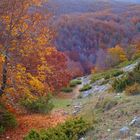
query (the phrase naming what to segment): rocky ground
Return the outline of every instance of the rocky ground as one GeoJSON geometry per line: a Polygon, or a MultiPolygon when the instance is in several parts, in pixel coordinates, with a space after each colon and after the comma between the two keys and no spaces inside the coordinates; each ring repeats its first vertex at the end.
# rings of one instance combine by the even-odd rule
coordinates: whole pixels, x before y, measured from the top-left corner
{"type": "MultiPolygon", "coordinates": [[[[86,137],[85,138],[81,138],[81,140],[140,140],[140,96],[127,96],[123,93],[114,93],[114,91],[112,91],[111,86],[112,79],[110,79],[108,83],[104,84],[101,83],[103,83],[105,79],[101,79],[90,85],[93,87],[91,89],[83,92],[78,92],[80,91],[76,90],[76,95],[80,94],[84,95],[79,99],[74,99],[71,106],[69,108],[67,113],[77,116],[76,115],[82,116],[91,121],[91,120],[96,122],[97,123],[93,123],[94,129],[93,131],[88,132],[86,137]],[[97,109],[96,108],[97,104],[104,100],[105,99],[110,100],[110,103],[112,103],[112,107],[108,108],[110,109],[105,109],[103,112],[97,109]],[[113,101],[118,102],[115,104],[113,104],[113,101]]],[[[137,62],[126,67],[120,68],[125,72],[123,73],[132,71],[138,63],[137,62]]],[[[82,86],[86,84],[90,84],[91,80],[91,75],[80,78],[82,79],[82,86]]]]}

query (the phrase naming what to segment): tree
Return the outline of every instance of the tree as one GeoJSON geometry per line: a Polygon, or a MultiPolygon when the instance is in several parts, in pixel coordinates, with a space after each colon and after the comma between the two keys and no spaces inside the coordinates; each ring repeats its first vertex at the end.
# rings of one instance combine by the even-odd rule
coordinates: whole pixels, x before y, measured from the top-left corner
{"type": "Polygon", "coordinates": [[[67,83],[70,78],[69,74],[67,72],[67,60],[64,55],[64,54],[56,50],[51,43],[54,37],[54,32],[47,26],[47,21],[50,15],[48,14],[44,14],[40,12],[38,6],[42,3],[38,2],[41,0],[1,0],[0,3],[0,48],[2,59],[3,60],[1,64],[2,74],[0,78],[1,82],[0,94],[9,93],[8,98],[12,99],[12,102],[18,98],[23,97],[26,93],[26,96],[30,96],[31,98],[35,98],[39,96],[47,95],[48,93],[60,88],[67,83]]]}
{"type": "Polygon", "coordinates": [[[106,59],[106,63],[110,66],[114,66],[122,62],[127,60],[127,58],[125,52],[121,46],[119,45],[117,45],[113,48],[109,48],[108,50],[108,54],[106,59]]]}
{"type": "Polygon", "coordinates": [[[107,64],[105,62],[106,59],[108,54],[107,55],[107,51],[103,49],[99,49],[96,55],[96,68],[93,69],[92,72],[95,71],[103,70],[108,68],[107,64]]]}
{"type": "Polygon", "coordinates": [[[91,71],[93,72],[99,70],[97,71],[107,69],[111,67],[115,66],[122,62],[127,60],[126,53],[124,49],[119,45],[117,45],[113,48],[105,49],[99,49],[99,50],[96,55],[96,63],[95,68],[91,71]]]}
{"type": "MultiPolygon", "coordinates": [[[[1,53],[4,57],[4,62],[2,68],[1,86],[0,93],[3,94],[5,89],[7,85],[8,73],[8,67],[10,66],[11,68],[15,66],[20,60],[16,59],[17,58],[24,52],[25,54],[25,50],[26,50],[30,51],[34,45],[40,43],[40,39],[47,38],[45,35],[46,31],[46,30],[43,25],[43,22],[39,22],[44,18],[41,14],[34,12],[36,11],[30,11],[30,7],[34,4],[39,4],[37,0],[1,0],[0,3],[0,47],[1,53]]],[[[46,43],[45,41],[44,46],[46,43]]]]}

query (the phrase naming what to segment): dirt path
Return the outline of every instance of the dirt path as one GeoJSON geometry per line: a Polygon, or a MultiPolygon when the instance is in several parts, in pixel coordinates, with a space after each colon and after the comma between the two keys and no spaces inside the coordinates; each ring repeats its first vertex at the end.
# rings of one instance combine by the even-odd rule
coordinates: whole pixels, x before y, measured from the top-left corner
{"type": "Polygon", "coordinates": [[[45,129],[46,129],[53,126],[58,125],[56,124],[61,123],[65,121],[67,117],[63,115],[63,111],[57,111],[50,115],[39,115],[39,114],[19,116],[17,118],[19,125],[16,129],[8,130],[1,138],[0,136],[0,140],[23,140],[23,138],[31,129],[35,129],[39,130],[44,128],[45,129]]]}
{"type": "Polygon", "coordinates": [[[82,86],[82,84],[80,85],[76,85],[78,86],[74,87],[72,92],[70,93],[64,93],[62,92],[57,95],[59,98],[64,99],[75,99],[79,96],[80,92],[79,91],[82,86]]]}

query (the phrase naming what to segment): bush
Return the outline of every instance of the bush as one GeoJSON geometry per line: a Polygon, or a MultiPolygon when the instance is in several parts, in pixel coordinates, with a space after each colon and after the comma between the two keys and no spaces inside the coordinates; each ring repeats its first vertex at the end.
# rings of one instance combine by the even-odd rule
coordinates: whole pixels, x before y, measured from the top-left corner
{"type": "Polygon", "coordinates": [[[109,110],[118,104],[117,100],[109,98],[104,98],[104,99],[99,101],[96,105],[95,108],[102,111],[108,111],[109,110]]]}
{"type": "Polygon", "coordinates": [[[130,72],[126,75],[120,78],[114,80],[113,85],[112,83],[112,87],[117,91],[115,92],[122,92],[126,87],[135,83],[135,82],[140,83],[140,62],[133,71],[134,72],[130,72]]]}
{"type": "Polygon", "coordinates": [[[135,54],[132,59],[135,60],[139,59],[140,57],[140,52],[139,52],[135,54]]]}
{"type": "Polygon", "coordinates": [[[84,85],[80,90],[82,93],[82,91],[86,91],[92,89],[92,86],[88,84],[84,85]]]}
{"type": "Polygon", "coordinates": [[[129,65],[133,63],[134,61],[133,60],[129,61],[127,61],[129,60],[125,61],[121,63],[117,66],[117,68],[121,68],[129,65]]]}
{"type": "Polygon", "coordinates": [[[74,90],[70,87],[65,87],[61,89],[62,92],[69,93],[73,91],[74,90]]]}
{"type": "Polygon", "coordinates": [[[91,127],[86,121],[81,118],[77,118],[75,119],[71,119],[67,121],[63,124],[61,124],[55,127],[56,128],[51,128],[46,131],[47,130],[43,130],[39,132],[38,132],[34,130],[30,131],[28,135],[23,139],[26,140],[76,140],[83,136],[87,130],[91,127]]]}
{"type": "Polygon", "coordinates": [[[134,71],[129,73],[129,78],[132,82],[133,80],[133,84],[135,82],[140,83],[140,63],[135,67],[134,71]]]}
{"type": "Polygon", "coordinates": [[[5,128],[2,126],[0,126],[0,135],[4,133],[5,132],[5,128]]]}
{"type": "Polygon", "coordinates": [[[134,85],[128,86],[126,88],[126,92],[125,90],[126,95],[136,95],[140,94],[140,84],[136,83],[134,85]]]}
{"type": "Polygon", "coordinates": [[[81,80],[72,80],[70,83],[70,87],[76,87],[78,85],[82,83],[81,80]]]}
{"type": "Polygon", "coordinates": [[[104,78],[106,79],[109,79],[113,77],[116,77],[124,73],[122,72],[124,71],[118,70],[114,70],[116,69],[108,71],[108,74],[107,72],[104,78]]]}
{"type": "Polygon", "coordinates": [[[17,126],[17,122],[15,116],[4,108],[4,106],[0,104],[0,134],[2,134],[5,130],[9,128],[13,128],[17,126]]]}
{"type": "Polygon", "coordinates": [[[126,86],[131,84],[132,82],[129,78],[129,77],[130,76],[126,75],[123,77],[115,79],[112,85],[112,86],[115,90],[117,92],[122,92],[126,87],[126,86]]]}
{"type": "Polygon", "coordinates": [[[104,72],[95,74],[93,74],[91,81],[91,83],[95,83],[94,82],[103,78],[105,79],[109,79],[113,77],[116,77],[124,73],[123,72],[123,71],[115,69],[111,70],[108,70],[104,72]]]}
{"type": "Polygon", "coordinates": [[[47,97],[40,97],[36,99],[32,100],[28,99],[24,99],[21,101],[21,105],[24,106],[27,111],[34,113],[48,113],[52,110],[54,106],[51,99],[50,95],[47,97]]]}

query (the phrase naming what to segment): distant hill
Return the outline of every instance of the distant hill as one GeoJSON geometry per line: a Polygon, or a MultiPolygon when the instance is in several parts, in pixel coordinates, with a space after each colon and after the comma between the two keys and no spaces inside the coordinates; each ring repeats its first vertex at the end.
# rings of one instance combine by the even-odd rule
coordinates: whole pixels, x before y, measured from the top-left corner
{"type": "Polygon", "coordinates": [[[88,72],[92,66],[96,63],[96,55],[99,49],[102,48],[114,47],[117,44],[123,44],[123,46],[128,46],[126,45],[137,41],[140,37],[140,4],[135,4],[135,2],[139,2],[139,0],[82,0],[49,0],[49,2],[45,4],[42,8],[43,12],[47,9],[54,14],[53,18],[51,22],[51,26],[58,32],[55,42],[56,47],[61,51],[63,51],[67,54],[69,58],[75,62],[80,64],[84,68],[85,72],[88,72]]]}
{"type": "Polygon", "coordinates": [[[140,3],[140,0],[114,0],[120,2],[121,2],[134,3],[140,3]]]}
{"type": "MultiPolygon", "coordinates": [[[[49,8],[50,11],[54,13],[54,14],[58,16],[58,15],[65,14],[77,13],[94,12],[98,11],[108,8],[106,7],[110,7],[114,6],[112,7],[118,6],[116,7],[122,7],[120,3],[120,6],[119,6],[118,2],[114,0],[115,1],[109,0],[48,0],[48,2],[45,6],[44,4],[44,9],[45,7],[49,8]]],[[[117,0],[120,1],[122,0],[117,0]]]]}

